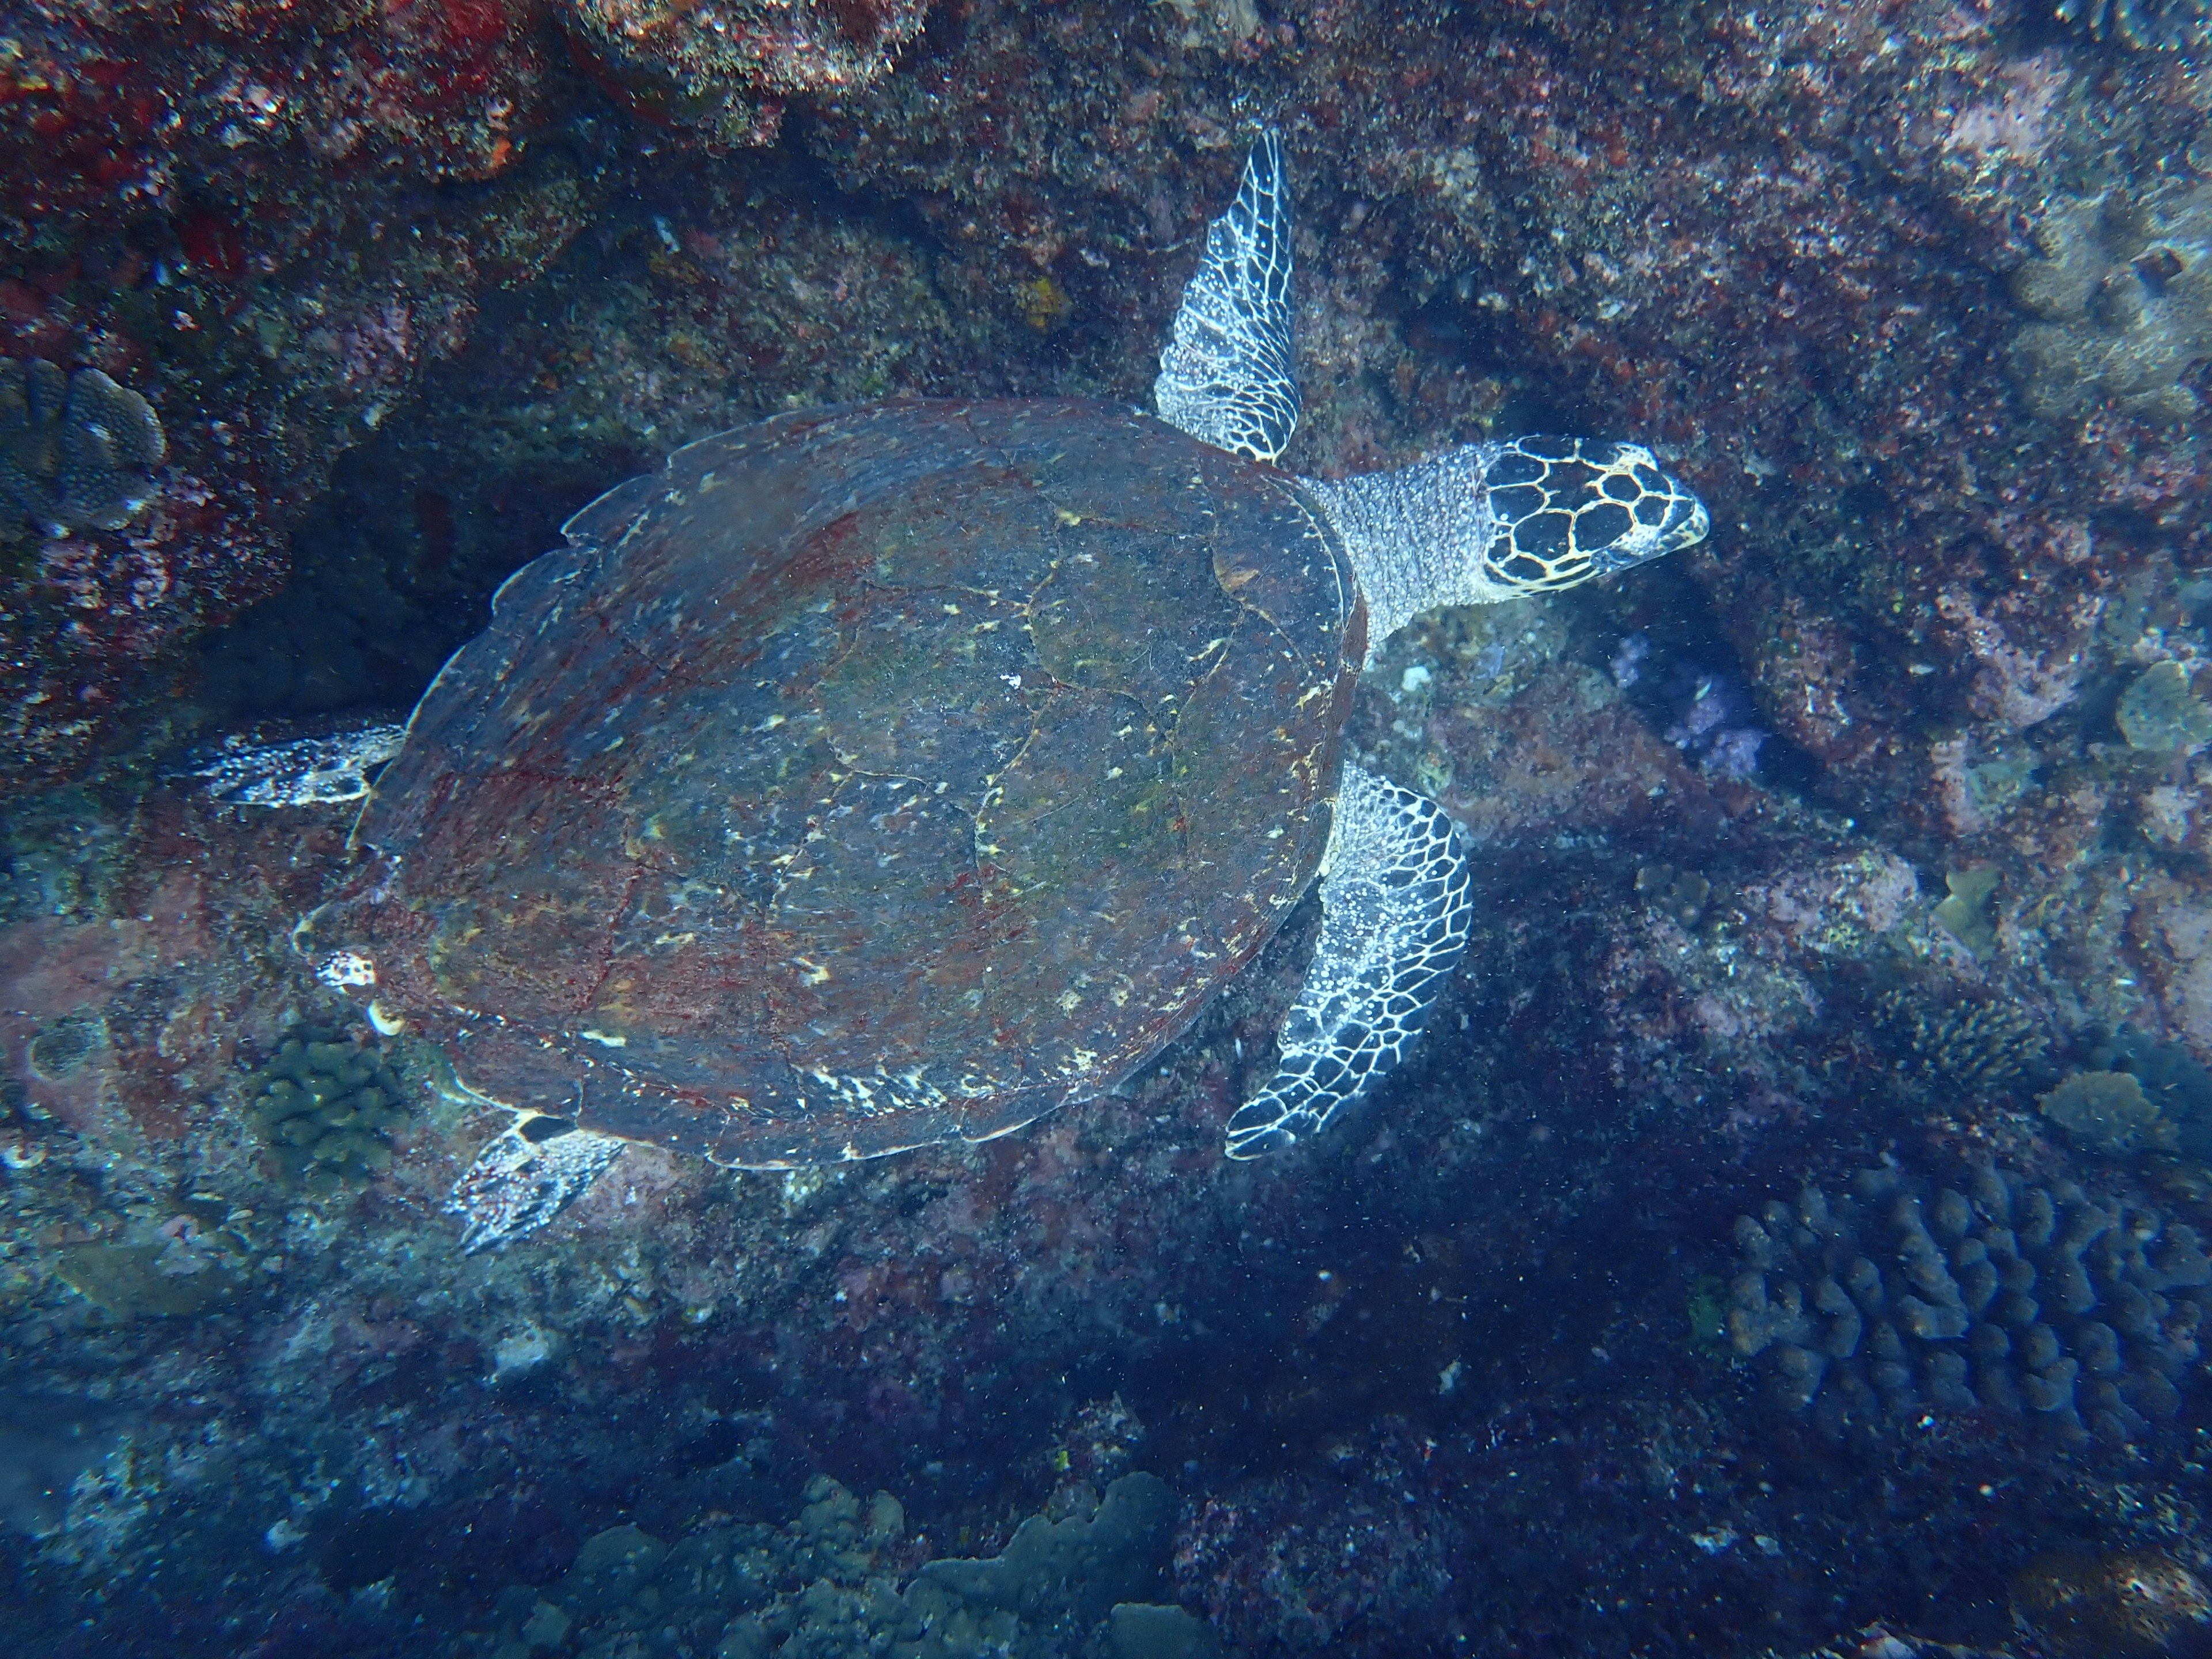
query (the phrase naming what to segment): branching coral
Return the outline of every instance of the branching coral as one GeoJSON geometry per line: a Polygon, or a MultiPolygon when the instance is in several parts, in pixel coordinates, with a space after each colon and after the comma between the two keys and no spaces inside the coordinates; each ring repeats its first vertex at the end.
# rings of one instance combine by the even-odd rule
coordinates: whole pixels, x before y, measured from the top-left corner
{"type": "Polygon", "coordinates": [[[2050,1043],[2049,1033],[2035,1016],[2015,1002],[1965,999],[1935,1006],[1900,988],[1877,999],[1870,1011],[1873,1023],[1900,1054],[1896,1068],[1899,1080],[1912,1093],[1929,1097],[1955,1096],[1972,1103],[2007,1094],[2030,1075],[2041,1070],[2050,1043]]]}
{"type": "Polygon", "coordinates": [[[85,527],[120,528],[146,506],[155,492],[151,473],[163,460],[167,444],[159,422],[145,399],[93,368],[69,375],[51,361],[0,359],[0,540],[13,538],[26,522],[40,534],[58,537],[85,527]]]}

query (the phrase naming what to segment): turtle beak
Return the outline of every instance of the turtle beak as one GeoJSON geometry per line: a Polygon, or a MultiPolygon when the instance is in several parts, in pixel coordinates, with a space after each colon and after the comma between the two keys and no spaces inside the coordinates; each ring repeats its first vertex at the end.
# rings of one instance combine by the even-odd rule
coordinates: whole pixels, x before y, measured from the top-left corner
{"type": "Polygon", "coordinates": [[[1662,554],[1694,546],[1706,539],[1711,526],[1707,509],[1697,496],[1674,483],[1678,496],[1660,531],[1656,552],[1662,554]]]}
{"type": "Polygon", "coordinates": [[[1664,514],[1656,524],[1638,524],[1637,532],[1614,542],[1598,556],[1596,574],[1610,575],[1703,542],[1710,532],[1710,516],[1700,499],[1669,475],[1662,475],[1668,496],[1664,514]]]}

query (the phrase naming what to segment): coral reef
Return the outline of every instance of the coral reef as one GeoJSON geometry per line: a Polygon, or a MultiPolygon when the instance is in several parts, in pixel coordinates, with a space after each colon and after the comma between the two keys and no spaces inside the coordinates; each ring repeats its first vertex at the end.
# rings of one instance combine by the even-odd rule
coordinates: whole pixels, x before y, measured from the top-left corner
{"type": "Polygon", "coordinates": [[[1778,1401],[1835,1436],[1909,1422],[1925,1412],[2031,1413],[2061,1436],[2126,1443],[2174,1416],[2199,1352],[2196,1333],[2212,1279],[2212,1265],[2193,1230],[2129,1205],[2098,1205],[2070,1182],[2040,1188],[1984,1164],[1968,1171],[1963,1193],[1887,1169],[1862,1170],[1837,1201],[1809,1184],[1793,1207],[1776,1200],[1735,1227],[1745,1269],[1733,1286],[1728,1329],[1735,1351],[1747,1358],[1765,1355],[1778,1401]]]}
{"type": "MultiPolygon", "coordinates": [[[[2076,1153],[2032,1103],[2046,1051],[2133,1076],[2184,1143],[2100,1173],[2155,1188],[2163,1216],[2206,1231],[2198,1095],[2212,1044],[2212,767],[2187,744],[2132,749],[2117,709],[2154,665],[2212,659],[2212,478],[2201,368],[2173,362],[2197,269],[2171,228],[2212,171],[2206,80],[2182,54],[2101,49],[2027,0],[1712,6],[939,5],[887,76],[795,99],[775,146],[738,149],[641,54],[625,65],[538,0],[145,9],[49,0],[0,33],[0,357],[92,368],[147,397],[169,428],[160,492],[131,523],[0,548],[0,652],[12,679],[0,787],[0,1344],[35,1479],[72,1480],[3,1541],[18,1645],[54,1654],[450,1653],[459,1630],[587,1649],[546,1588],[493,1617],[500,1585],[560,1586],[584,1541],[623,1523],[665,1540],[786,1516],[810,1473],[900,1492],[933,1552],[988,1556],[1060,1475],[1154,1467],[1191,1498],[1174,1541],[1176,1594],[1248,1652],[2017,1652],[2013,1581],[2059,1539],[2138,1564],[2202,1561],[2201,1395],[2117,1460],[2034,1431],[2043,1414],[1937,1409],[1838,1450],[1689,1339],[1683,1322],[1716,1218],[1879,1147],[1930,1171],[1986,1147],[2053,1193],[2076,1153]],[[565,1216],[504,1257],[461,1256],[440,1198],[496,1123],[425,1096],[380,1174],[305,1194],[274,1167],[240,1065],[328,1006],[286,945],[344,864],[344,810],[247,814],[186,799],[151,759],[243,720],[402,712],[568,510],[683,441],[781,409],[904,392],[1141,398],[1198,233],[1260,118],[1284,128],[1300,210],[1301,471],[1339,474],[1510,428],[1650,438],[1713,506],[1712,546],[1643,582],[1425,620],[1361,688],[1357,753],[1446,798],[1482,851],[1469,966],[1399,1085],[1290,1166],[1224,1168],[1218,1138],[1297,985],[1310,911],[1156,1070],[1015,1138],[862,1168],[738,1178],[634,1151],[565,1216]],[[1705,767],[1673,663],[1725,678],[1758,768],[1705,767]],[[1946,872],[1996,872],[1974,957],[1929,913],[1946,872]],[[2007,285],[2069,256],[2075,308],[2032,316],[2007,285]],[[1076,1405],[1119,1393],[1148,1427],[1138,1449],[1076,1405]],[[2063,337],[2045,363],[2014,351],[2024,325],[2063,337]]],[[[1863,1254],[1928,1305],[1873,1206],[1863,1254]]],[[[658,1637],[634,1600],[591,1627],[641,1649],[658,1637]]],[[[726,118],[757,137],[761,97],[739,64],[726,118]]],[[[920,1549],[876,1552],[877,1577],[911,1583],[920,1549]]],[[[618,1576],[635,1536],[586,1563],[618,1576]]]]}
{"type": "Polygon", "coordinates": [[[81,368],[72,376],[44,358],[0,360],[0,540],[10,538],[27,524],[42,536],[59,538],[84,527],[120,529],[146,507],[156,487],[152,475],[167,453],[161,425],[143,398],[118,386],[96,368],[81,368]]]}
{"type": "Polygon", "coordinates": [[[2200,402],[2184,380],[2191,365],[2212,351],[2212,187],[2164,191],[2142,198],[2121,190],[2057,204],[2036,232],[2039,257],[2021,264],[2011,279],[2014,299],[2039,321],[2022,329],[2013,344],[2013,368],[2023,397],[2037,413],[2054,418],[2079,417],[2106,399],[2154,420],[2179,422],[2191,419],[2200,402]]]}
{"type": "Polygon", "coordinates": [[[2079,1548],[2047,1553],[2026,1565],[2011,1581],[2011,1599],[2016,1615],[2051,1659],[2160,1659],[2203,1652],[2212,1646],[2212,1594],[2197,1573],[2164,1553],[2146,1551],[2100,1554],[2079,1548]]]}
{"type": "Polygon", "coordinates": [[[796,94],[835,92],[864,86],[888,73],[893,55],[920,33],[930,0],[751,0],[708,9],[664,0],[557,0],[556,14],[603,83],[644,114],[700,128],[722,143],[757,146],[775,141],[787,100],[796,94]]]}
{"type": "Polygon", "coordinates": [[[1204,1626],[1180,1609],[1146,1603],[1161,1587],[1177,1504],[1166,1486],[1149,1474],[1117,1479],[1101,1496],[1079,1484],[1055,1497],[1052,1513],[1026,1519],[992,1559],[930,1559],[930,1541],[911,1534],[900,1501],[881,1491],[865,1504],[834,1479],[817,1475],[807,1483],[802,1511],[787,1525],[720,1525],[690,1532],[668,1546],[632,1524],[586,1540],[563,1579],[545,1589],[511,1587],[497,1603],[498,1628],[473,1644],[495,1659],[514,1659],[572,1642],[583,1652],[615,1651],[641,1638],[738,1659],[786,1655],[884,1654],[893,1659],[1036,1659],[1071,1651],[1109,1652],[1119,1659],[1200,1659],[1212,1649],[1204,1626]]]}

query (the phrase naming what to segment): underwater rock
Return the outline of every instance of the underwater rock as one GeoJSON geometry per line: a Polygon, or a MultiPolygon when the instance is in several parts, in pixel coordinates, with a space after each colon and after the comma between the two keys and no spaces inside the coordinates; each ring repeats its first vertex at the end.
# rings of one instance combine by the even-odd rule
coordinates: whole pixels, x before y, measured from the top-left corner
{"type": "Polygon", "coordinates": [[[2151,1149],[2169,1150],[2179,1143],[2177,1126],[2162,1121],[2158,1105],[2147,1097],[2137,1079],[2124,1072],[2088,1072],[2070,1076],[2037,1100],[2041,1113],[2064,1128],[2075,1145],[2105,1156],[2118,1157],[2151,1149]]]}
{"type": "Polygon", "coordinates": [[[121,1443],[123,1413],[115,1407],[91,1400],[30,1395],[11,1389],[0,1393],[0,1528],[38,1538],[60,1531],[66,1520],[71,1489],[81,1474],[96,1467],[121,1443]]]}
{"type": "Polygon", "coordinates": [[[119,529],[145,507],[156,492],[152,473],[165,458],[166,442],[161,424],[146,400],[94,368],[80,368],[72,376],[44,358],[0,360],[0,540],[11,539],[27,526],[42,537],[60,537],[86,527],[119,529]]]}
{"type": "Polygon", "coordinates": [[[2154,1551],[2131,1551],[2101,1556],[2081,1550],[2063,1550],[2039,1556],[2013,1578],[2010,1595],[2015,1617],[2051,1659],[2154,1659],[2212,1651],[2212,1599],[2201,1578],[2179,1563],[2154,1551]]]}
{"type": "Polygon", "coordinates": [[[1762,1357],[1777,1401],[1832,1437],[1866,1432],[1925,1414],[1986,1411],[2036,1420],[2063,1440],[2138,1441],[2177,1412],[2195,1364],[2212,1265],[2195,1231],[2127,1204],[2095,1202],[2070,1182],[2035,1188],[2017,1174],[1984,1164],[1969,1170],[1960,1191],[1891,1168],[1862,1170],[1838,1200],[1808,1183],[1794,1207],[1775,1200],[1735,1224],[1744,1270],[1733,1285],[1728,1331],[1739,1356],[1762,1357]]]}
{"type": "Polygon", "coordinates": [[[605,86],[648,118],[702,128],[720,143],[758,147],[775,142],[786,100],[793,94],[861,87],[889,73],[894,53],[920,33],[928,0],[747,0],[713,9],[662,0],[561,0],[556,9],[580,52],[589,59],[605,86]]]}
{"type": "Polygon", "coordinates": [[[810,1480],[799,1517],[781,1528],[759,1524],[709,1526],[668,1545],[634,1526],[617,1527],[586,1540],[565,1578],[548,1589],[513,1587],[499,1601],[499,1631],[484,1651],[510,1659],[570,1641],[583,1652],[618,1651],[624,1640],[653,1635],[726,1656],[883,1654],[896,1659],[957,1659],[1109,1651],[1119,1659],[1205,1659],[1217,1650],[1207,1626],[1181,1609],[1142,1600],[1160,1588],[1178,1506],[1171,1491],[1154,1476],[1136,1473],[1113,1482],[1102,1498],[1083,1486],[1064,1494],[1066,1514],[1024,1520],[1000,1554],[989,1559],[939,1559],[919,1565],[898,1501],[883,1492],[866,1504],[828,1476],[810,1480]]]}
{"type": "Polygon", "coordinates": [[[1109,1630],[1114,1659],[1211,1659],[1220,1650],[1210,1628],[1201,1620],[1180,1607],[1123,1602],[1114,1607],[1109,1616],[1109,1630]]]}
{"type": "Polygon", "coordinates": [[[2212,187],[2201,186],[2185,194],[2166,193],[2140,201],[2116,189],[2092,199],[2071,198],[2052,210],[2034,234],[2043,257],[2023,264],[2011,279],[2014,300],[2039,320],[2022,329],[2013,343],[2012,370],[2021,394],[2036,413],[2056,420],[2079,416],[2108,398],[2128,411],[2160,422],[2185,423],[2198,409],[2198,399],[2184,381],[2191,365],[2212,353],[2212,187]]]}
{"type": "Polygon", "coordinates": [[[2121,698],[2114,718],[2131,749],[2154,752],[2193,750],[2212,738],[2212,707],[2191,692],[2190,672],[2177,661],[2159,662],[2139,677],[2121,698]]]}
{"type": "Polygon", "coordinates": [[[1705,911],[1711,894],[1711,883],[1699,872],[1666,864],[1643,866],[1637,871],[1635,892],[1655,908],[1686,929],[1694,927],[1705,911]]]}

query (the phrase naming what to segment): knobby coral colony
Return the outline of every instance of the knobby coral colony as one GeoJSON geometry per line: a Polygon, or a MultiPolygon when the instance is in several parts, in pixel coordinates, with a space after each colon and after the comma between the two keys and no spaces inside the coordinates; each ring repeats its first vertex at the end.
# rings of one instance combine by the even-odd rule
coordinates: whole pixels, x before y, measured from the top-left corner
{"type": "Polygon", "coordinates": [[[1928,1413],[1995,1412],[2036,1419],[2063,1439],[2136,1440],[2180,1409],[2179,1380],[2198,1358],[2197,1329],[2212,1281],[2212,1266],[2196,1232],[2143,1208],[2094,1200],[2069,1181],[2036,1188],[2015,1173],[1984,1164],[1969,1170],[1960,1192],[1891,1168],[1862,1170],[1838,1201],[1808,1183],[1794,1207],[1775,1200],[1736,1224],[1745,1270],[1734,1284],[1728,1328],[1735,1351],[1768,1365],[1777,1400],[1832,1435],[1863,1431],[1928,1413]]]}
{"type": "Polygon", "coordinates": [[[2109,40],[2141,50],[2182,51],[2212,41],[2212,6],[2204,0],[2061,0],[2055,15],[2100,41],[2109,40]]]}
{"type": "Polygon", "coordinates": [[[85,527],[119,529],[145,507],[155,491],[151,472],[163,461],[167,445],[161,424],[145,399],[94,368],[80,368],[73,376],[44,358],[0,360],[0,539],[11,539],[26,526],[44,536],[60,537],[85,527]]]}

